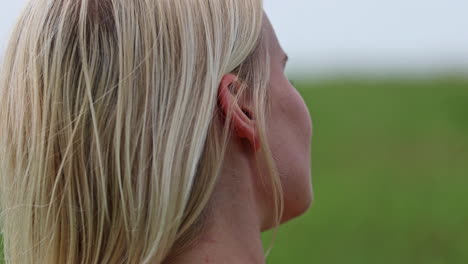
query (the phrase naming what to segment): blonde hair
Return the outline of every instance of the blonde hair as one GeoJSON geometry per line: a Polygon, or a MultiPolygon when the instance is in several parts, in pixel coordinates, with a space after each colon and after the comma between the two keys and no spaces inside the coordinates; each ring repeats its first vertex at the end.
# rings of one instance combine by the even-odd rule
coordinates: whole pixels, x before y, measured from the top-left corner
{"type": "Polygon", "coordinates": [[[203,224],[203,216],[222,166],[230,129],[229,113],[225,127],[216,126],[218,86],[223,75],[234,72],[243,83],[238,98],[245,92],[252,100],[262,148],[259,154],[267,163],[272,183],[277,227],[282,213],[282,197],[279,179],[265,135],[265,118],[270,108],[267,85],[269,68],[266,41],[262,41],[263,8],[261,0],[32,0],[27,4],[14,30],[2,64],[0,88],[0,171],[1,219],[6,263],[161,263],[178,248],[188,244],[203,224]]]}

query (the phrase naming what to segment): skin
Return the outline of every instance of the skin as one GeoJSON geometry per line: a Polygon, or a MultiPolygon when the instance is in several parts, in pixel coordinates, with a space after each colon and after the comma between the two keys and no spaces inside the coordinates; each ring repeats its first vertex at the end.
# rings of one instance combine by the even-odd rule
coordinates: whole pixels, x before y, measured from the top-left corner
{"type": "MultiPolygon", "coordinates": [[[[170,262],[175,264],[184,263],[265,263],[260,233],[270,228],[273,216],[273,210],[264,186],[260,183],[266,179],[260,179],[254,154],[258,149],[258,136],[255,131],[255,123],[248,115],[256,116],[242,99],[237,104],[229,87],[235,83],[235,76],[229,74],[224,77],[219,86],[219,102],[224,113],[228,107],[234,107],[233,124],[235,137],[229,142],[225,165],[209,205],[209,211],[205,227],[198,239],[196,245],[185,251],[170,262]]],[[[271,61],[271,76],[269,89],[271,89],[272,111],[267,120],[267,131],[268,142],[272,150],[274,159],[279,171],[284,194],[285,204],[282,223],[302,214],[310,207],[313,196],[311,183],[310,150],[312,131],[312,123],[309,112],[302,98],[286,77],[284,71],[287,57],[279,43],[271,23],[265,15],[263,33],[268,44],[271,61]]]]}

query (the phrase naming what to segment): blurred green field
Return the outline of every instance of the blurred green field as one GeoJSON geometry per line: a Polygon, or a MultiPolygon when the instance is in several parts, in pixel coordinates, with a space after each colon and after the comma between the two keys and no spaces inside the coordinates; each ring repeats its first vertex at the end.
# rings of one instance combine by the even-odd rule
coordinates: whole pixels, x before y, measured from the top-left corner
{"type": "MultiPolygon", "coordinates": [[[[281,227],[275,246],[266,263],[368,264],[407,264],[417,264],[468,263],[468,196],[466,190],[468,186],[468,79],[450,78],[442,78],[431,80],[342,80],[306,82],[297,83],[297,87],[309,107],[313,119],[314,131],[312,151],[312,167],[315,201],[309,212],[281,227]]],[[[266,248],[271,234],[266,232],[264,239],[266,248]]]]}
{"type": "MultiPolygon", "coordinates": [[[[266,263],[375,264],[410,264],[468,263],[468,79],[458,78],[439,78],[430,80],[344,80],[303,82],[296,85],[308,105],[313,119],[314,131],[312,147],[312,175],[315,197],[313,207],[303,216],[283,225],[280,229],[277,241],[266,263]]],[[[271,232],[263,235],[265,247],[267,247],[271,232]]]]}

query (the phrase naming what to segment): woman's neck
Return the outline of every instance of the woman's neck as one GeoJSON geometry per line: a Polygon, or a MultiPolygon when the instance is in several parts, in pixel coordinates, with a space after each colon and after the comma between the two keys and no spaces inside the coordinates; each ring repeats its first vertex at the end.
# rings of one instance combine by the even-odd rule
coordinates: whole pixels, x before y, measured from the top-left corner
{"type": "Polygon", "coordinates": [[[235,169],[225,170],[220,179],[216,187],[210,203],[208,207],[209,209],[204,225],[205,227],[199,235],[194,246],[185,251],[173,260],[170,264],[195,263],[215,263],[236,264],[240,263],[251,264],[261,264],[265,263],[262,243],[260,235],[263,221],[261,211],[256,200],[254,188],[252,182],[252,176],[248,170],[240,169],[248,164],[237,165],[235,169]]]}
{"type": "Polygon", "coordinates": [[[235,216],[227,214],[223,216],[218,215],[214,222],[208,223],[208,227],[197,239],[195,245],[175,258],[170,264],[192,263],[196,264],[201,263],[217,263],[236,264],[240,263],[253,264],[261,264],[265,263],[264,258],[264,254],[260,234],[260,228],[258,224],[252,223],[245,221],[239,221],[240,215],[235,216]]]}

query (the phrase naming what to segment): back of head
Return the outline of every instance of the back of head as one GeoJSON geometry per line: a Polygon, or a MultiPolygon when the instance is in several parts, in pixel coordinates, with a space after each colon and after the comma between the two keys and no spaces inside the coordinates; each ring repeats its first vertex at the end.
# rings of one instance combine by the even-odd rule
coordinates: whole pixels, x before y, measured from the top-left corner
{"type": "Polygon", "coordinates": [[[3,62],[0,87],[0,144],[2,152],[0,162],[2,217],[6,263],[160,263],[179,245],[186,244],[194,234],[211,193],[224,156],[227,129],[214,126],[217,90],[220,79],[225,73],[236,72],[252,83],[248,92],[257,103],[258,109],[265,109],[267,71],[259,39],[262,25],[263,10],[261,0],[31,0],[23,12],[13,33],[3,62]]]}

